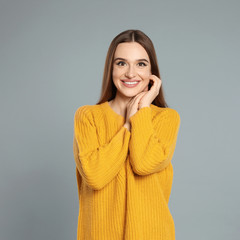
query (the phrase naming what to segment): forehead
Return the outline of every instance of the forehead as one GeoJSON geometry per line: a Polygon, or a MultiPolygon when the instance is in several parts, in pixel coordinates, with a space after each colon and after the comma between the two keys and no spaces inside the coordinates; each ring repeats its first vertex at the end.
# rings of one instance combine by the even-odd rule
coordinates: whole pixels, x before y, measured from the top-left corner
{"type": "Polygon", "coordinates": [[[146,51],[142,45],[136,42],[126,42],[118,44],[118,45],[115,52],[114,57],[120,57],[124,58],[129,59],[145,58],[149,60],[149,59],[148,55],[146,51]]]}

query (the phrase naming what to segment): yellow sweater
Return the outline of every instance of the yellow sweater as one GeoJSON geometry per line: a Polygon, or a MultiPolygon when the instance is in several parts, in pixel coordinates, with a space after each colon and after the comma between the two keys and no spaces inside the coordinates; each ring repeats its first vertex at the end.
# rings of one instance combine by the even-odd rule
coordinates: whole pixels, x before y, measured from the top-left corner
{"type": "Polygon", "coordinates": [[[76,167],[76,176],[78,189],[79,207],[77,234],[77,240],[175,240],[175,228],[173,219],[168,207],[168,203],[172,185],[173,171],[171,160],[173,156],[180,124],[180,116],[176,110],[169,108],[162,108],[152,104],[148,107],[143,107],[130,118],[131,132],[123,126],[125,122],[124,117],[116,113],[107,102],[95,105],[85,105],[78,108],[74,116],[74,127],[73,150],[76,167]]]}

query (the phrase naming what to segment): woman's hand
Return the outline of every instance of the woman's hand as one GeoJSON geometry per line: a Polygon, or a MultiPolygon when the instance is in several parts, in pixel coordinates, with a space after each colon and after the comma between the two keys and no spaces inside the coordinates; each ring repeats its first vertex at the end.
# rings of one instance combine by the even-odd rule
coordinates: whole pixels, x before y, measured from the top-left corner
{"type": "Polygon", "coordinates": [[[144,92],[139,93],[139,94],[134,97],[128,102],[127,107],[126,121],[124,125],[124,127],[126,127],[130,132],[131,130],[130,117],[134,115],[138,110],[138,102],[139,102],[141,98],[145,93],[145,89],[144,88],[144,92]]]}
{"type": "Polygon", "coordinates": [[[129,120],[131,116],[132,116],[140,109],[147,106],[150,107],[150,105],[159,93],[160,88],[162,83],[161,79],[154,75],[150,75],[150,81],[152,80],[153,83],[149,91],[148,88],[148,84],[143,91],[132,98],[127,105],[127,110],[126,123],[127,125],[130,124],[129,120]]]}
{"type": "Polygon", "coordinates": [[[150,105],[157,96],[158,96],[162,82],[160,78],[159,78],[155,75],[150,75],[150,82],[151,80],[153,84],[148,92],[148,88],[147,91],[145,87],[144,91],[145,95],[141,97],[139,102],[138,103],[139,109],[140,109],[147,106],[150,107],[150,105]]]}
{"type": "Polygon", "coordinates": [[[144,91],[140,93],[135,96],[128,102],[127,106],[126,123],[125,123],[129,128],[130,123],[129,118],[130,120],[130,117],[134,115],[138,110],[138,103],[145,93],[146,90],[144,88],[144,91]]]}

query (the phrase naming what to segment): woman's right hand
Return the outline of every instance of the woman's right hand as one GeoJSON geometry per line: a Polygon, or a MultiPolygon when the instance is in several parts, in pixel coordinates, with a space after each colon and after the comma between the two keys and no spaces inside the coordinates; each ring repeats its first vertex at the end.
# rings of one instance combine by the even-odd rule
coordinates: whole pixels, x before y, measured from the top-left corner
{"type": "Polygon", "coordinates": [[[126,122],[124,123],[130,125],[130,120],[129,120],[139,109],[138,105],[141,99],[144,95],[145,94],[147,93],[145,92],[146,91],[142,92],[133,97],[128,103],[127,106],[126,122]]]}

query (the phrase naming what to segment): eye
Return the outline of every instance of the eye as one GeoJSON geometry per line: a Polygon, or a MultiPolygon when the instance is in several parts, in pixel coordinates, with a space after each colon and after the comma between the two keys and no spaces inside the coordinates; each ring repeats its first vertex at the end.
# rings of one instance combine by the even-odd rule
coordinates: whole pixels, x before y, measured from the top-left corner
{"type": "Polygon", "coordinates": [[[121,66],[123,65],[120,63],[126,63],[123,61],[119,61],[119,62],[115,64],[121,66]]]}
{"type": "Polygon", "coordinates": [[[148,66],[143,62],[139,62],[140,66],[148,66]],[[144,65],[141,65],[142,64],[144,65]]]}

